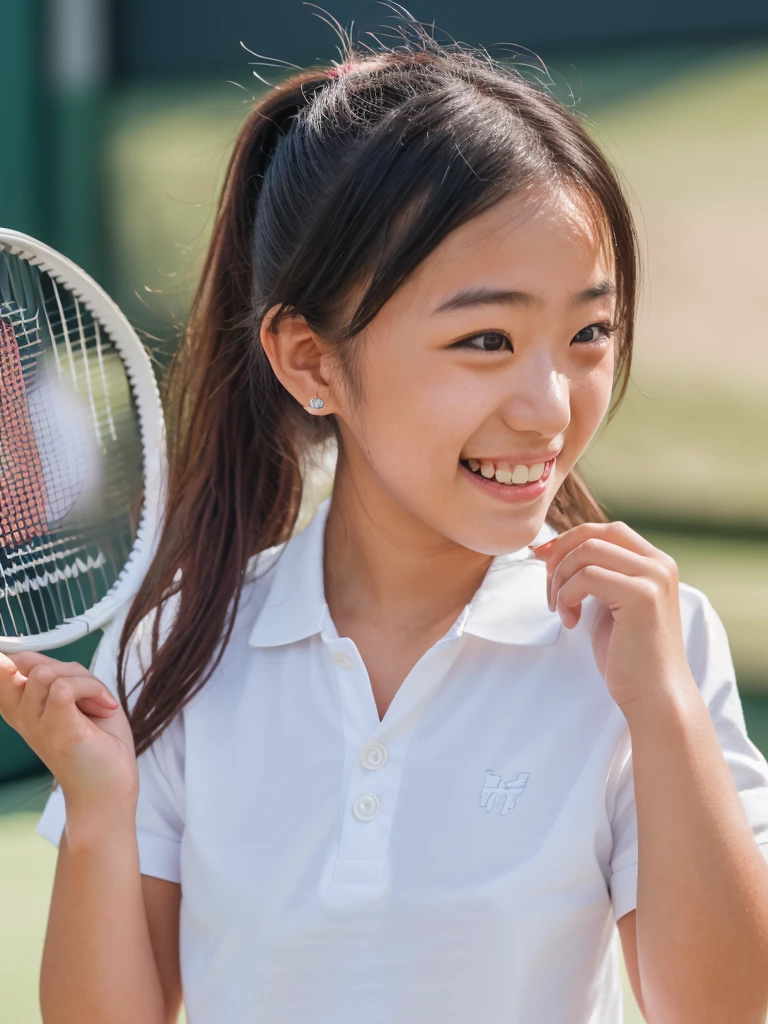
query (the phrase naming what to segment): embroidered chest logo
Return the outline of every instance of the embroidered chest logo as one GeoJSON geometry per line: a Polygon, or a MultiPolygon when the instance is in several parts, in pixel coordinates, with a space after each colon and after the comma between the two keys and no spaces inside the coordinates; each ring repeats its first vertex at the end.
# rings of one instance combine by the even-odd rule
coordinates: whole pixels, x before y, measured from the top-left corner
{"type": "Polygon", "coordinates": [[[525,789],[530,773],[519,772],[514,780],[502,783],[501,777],[490,770],[486,770],[485,781],[481,792],[480,807],[485,809],[487,813],[491,813],[497,805],[501,808],[500,813],[505,816],[509,809],[515,807],[517,797],[521,795],[525,789]]]}

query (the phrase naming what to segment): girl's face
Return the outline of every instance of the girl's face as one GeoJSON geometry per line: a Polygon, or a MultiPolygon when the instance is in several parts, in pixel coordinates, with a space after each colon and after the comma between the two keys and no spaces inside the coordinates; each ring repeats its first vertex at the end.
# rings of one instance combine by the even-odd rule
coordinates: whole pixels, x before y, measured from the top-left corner
{"type": "Polygon", "coordinates": [[[337,386],[329,396],[343,437],[346,465],[342,469],[443,537],[488,556],[519,549],[530,543],[543,525],[552,498],[598,428],[610,402],[614,368],[614,339],[611,335],[615,306],[613,267],[604,262],[591,220],[575,202],[563,192],[532,205],[512,196],[454,231],[412,274],[370,324],[360,339],[362,402],[358,408],[337,386]]]}

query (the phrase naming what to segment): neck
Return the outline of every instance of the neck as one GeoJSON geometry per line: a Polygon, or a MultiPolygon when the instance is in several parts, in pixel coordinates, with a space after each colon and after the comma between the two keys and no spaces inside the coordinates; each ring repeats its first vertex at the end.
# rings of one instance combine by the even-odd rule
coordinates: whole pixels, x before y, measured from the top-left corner
{"type": "Polygon", "coordinates": [[[491,556],[472,551],[450,540],[413,515],[381,488],[372,487],[368,479],[363,487],[354,481],[346,468],[338,467],[325,531],[324,572],[325,593],[331,616],[339,629],[341,623],[377,624],[386,629],[427,632],[444,624],[447,629],[476,592],[492,560],[491,556]]]}

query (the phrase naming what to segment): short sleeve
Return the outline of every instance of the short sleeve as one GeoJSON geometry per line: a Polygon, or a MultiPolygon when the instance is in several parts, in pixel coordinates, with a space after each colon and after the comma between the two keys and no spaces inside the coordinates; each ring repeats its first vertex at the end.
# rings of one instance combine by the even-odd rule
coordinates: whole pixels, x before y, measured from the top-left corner
{"type": "MultiPolygon", "coordinates": [[[[184,735],[183,714],[181,710],[155,741],[136,759],[139,772],[139,793],[136,812],[136,831],[141,873],[179,883],[181,879],[180,866],[180,850],[184,824],[184,735]]],[[[104,629],[89,670],[115,694],[116,688],[117,655],[120,633],[128,607],[104,629]]],[[[35,831],[58,847],[66,822],[65,802],[61,788],[51,791],[35,831]]],[[[126,659],[126,690],[129,694],[129,707],[133,707],[141,688],[131,691],[141,672],[143,663],[132,643],[126,659]]],[[[140,645],[149,632],[148,619],[140,624],[136,635],[140,645]]]]}
{"type": "MultiPolygon", "coordinates": [[[[748,821],[764,856],[768,862],[768,761],[748,736],[727,635],[723,623],[704,594],[685,584],[680,584],[681,611],[689,665],[713,721],[723,753],[738,791],[748,821]]],[[[636,907],[638,860],[637,824],[631,748],[628,736],[616,759],[618,777],[611,820],[612,838],[609,885],[615,921],[636,907]]]]}

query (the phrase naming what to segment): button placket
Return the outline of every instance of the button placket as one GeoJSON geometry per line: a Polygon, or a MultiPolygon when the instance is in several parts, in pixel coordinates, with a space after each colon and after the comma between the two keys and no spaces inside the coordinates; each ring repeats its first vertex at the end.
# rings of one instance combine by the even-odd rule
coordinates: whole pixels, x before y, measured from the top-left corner
{"type": "Polygon", "coordinates": [[[362,822],[366,822],[371,821],[378,816],[381,806],[379,799],[375,794],[367,793],[363,793],[356,798],[352,806],[352,812],[357,819],[362,822]]]}
{"type": "Polygon", "coordinates": [[[344,671],[349,671],[354,668],[354,664],[351,658],[342,651],[337,650],[332,652],[331,657],[335,664],[344,671]]]}
{"type": "Polygon", "coordinates": [[[322,639],[328,644],[330,657],[335,668],[342,714],[344,721],[345,736],[349,742],[350,732],[357,735],[368,735],[380,723],[367,672],[354,642],[349,638],[339,637],[328,615],[327,620],[322,632],[322,639]]]}
{"type": "Polygon", "coordinates": [[[346,792],[338,849],[329,870],[327,899],[332,900],[331,892],[346,893],[345,899],[353,899],[352,890],[372,892],[386,885],[386,865],[407,746],[430,699],[451,667],[463,644],[463,638],[455,630],[435,645],[413,669],[398,691],[383,721],[379,720],[369,678],[356,647],[349,638],[337,638],[330,629],[324,637],[332,646],[331,654],[336,670],[346,744],[345,770],[346,792]],[[341,654],[352,659],[352,669],[344,668],[345,660],[341,654]]]}
{"type": "Polygon", "coordinates": [[[361,744],[358,737],[350,735],[348,739],[348,755],[349,769],[344,814],[340,842],[332,872],[331,885],[357,883],[376,886],[384,885],[384,870],[401,776],[404,739],[398,739],[387,745],[375,739],[361,744]]]}
{"type": "Polygon", "coordinates": [[[386,746],[377,741],[372,741],[362,748],[358,759],[360,764],[366,769],[370,771],[374,771],[378,770],[384,766],[388,758],[388,752],[386,746]]]}

